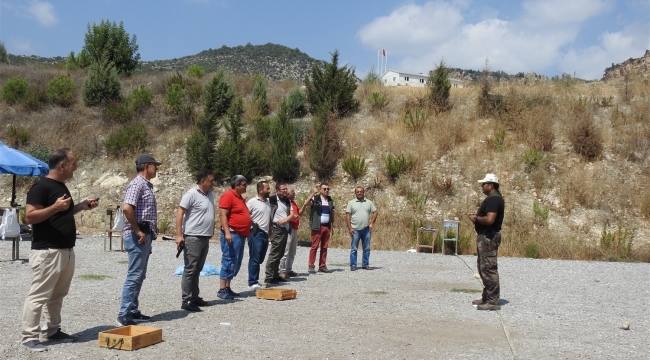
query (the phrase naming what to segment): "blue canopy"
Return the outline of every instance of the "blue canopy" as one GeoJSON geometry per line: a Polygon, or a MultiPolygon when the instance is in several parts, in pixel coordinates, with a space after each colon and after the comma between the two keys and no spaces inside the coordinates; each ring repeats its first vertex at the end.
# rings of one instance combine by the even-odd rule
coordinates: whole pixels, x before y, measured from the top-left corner
{"type": "Polygon", "coordinates": [[[29,176],[43,176],[49,174],[49,168],[47,164],[40,160],[39,160],[28,154],[15,149],[11,148],[0,142],[0,174],[26,175],[29,176]]]}

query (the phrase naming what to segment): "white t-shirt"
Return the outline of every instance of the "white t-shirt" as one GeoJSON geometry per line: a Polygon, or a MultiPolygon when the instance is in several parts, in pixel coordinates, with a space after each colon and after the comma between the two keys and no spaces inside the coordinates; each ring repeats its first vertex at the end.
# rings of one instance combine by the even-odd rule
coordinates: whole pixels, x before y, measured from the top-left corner
{"type": "Polygon", "coordinates": [[[186,235],[203,236],[214,236],[215,213],[214,196],[212,192],[205,194],[197,187],[187,191],[183,196],[179,205],[183,208],[187,210],[184,216],[182,233],[186,235]]]}

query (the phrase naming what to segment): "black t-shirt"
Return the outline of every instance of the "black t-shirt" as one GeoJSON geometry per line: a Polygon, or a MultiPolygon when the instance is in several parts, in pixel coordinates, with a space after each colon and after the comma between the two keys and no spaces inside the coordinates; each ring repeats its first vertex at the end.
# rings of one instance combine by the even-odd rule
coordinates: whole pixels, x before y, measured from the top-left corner
{"type": "MultiPolygon", "coordinates": [[[[71,248],[75,246],[76,236],[76,229],[74,217],[74,202],[71,200],[70,206],[67,210],[58,212],[49,218],[38,224],[33,224],[33,232],[32,249],[63,248],[71,248]]],[[[64,183],[48,178],[43,178],[31,187],[27,195],[27,199],[26,203],[32,205],[39,205],[46,208],[54,204],[56,200],[65,194],[72,196],[64,183]]]]}
{"type": "Polygon", "coordinates": [[[477,212],[477,216],[486,216],[488,212],[493,212],[497,214],[494,222],[490,225],[486,225],[475,223],[475,229],[478,234],[489,233],[495,233],[500,231],[502,224],[504,216],[505,203],[502,197],[496,192],[495,192],[484,199],[479,208],[477,212]]]}

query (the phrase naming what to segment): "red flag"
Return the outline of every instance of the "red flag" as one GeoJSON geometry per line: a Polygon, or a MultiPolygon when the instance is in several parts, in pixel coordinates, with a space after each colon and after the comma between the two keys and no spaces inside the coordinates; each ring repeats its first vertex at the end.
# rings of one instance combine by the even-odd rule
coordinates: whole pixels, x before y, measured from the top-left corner
{"type": "Polygon", "coordinates": [[[385,56],[386,56],[386,52],[385,49],[382,49],[382,55],[385,56]]]}

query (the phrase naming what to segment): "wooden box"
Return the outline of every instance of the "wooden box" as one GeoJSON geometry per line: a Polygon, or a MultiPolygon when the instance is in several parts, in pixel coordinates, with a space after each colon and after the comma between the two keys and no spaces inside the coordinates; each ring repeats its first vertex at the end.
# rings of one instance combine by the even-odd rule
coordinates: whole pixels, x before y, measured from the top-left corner
{"type": "Polygon", "coordinates": [[[99,333],[98,344],[100,347],[104,347],[125,350],[134,350],[158,343],[162,341],[162,329],[142,326],[127,326],[101,332],[99,333]]]}
{"type": "Polygon", "coordinates": [[[276,300],[280,301],[283,300],[296,299],[297,290],[288,289],[272,288],[268,289],[258,289],[256,292],[256,297],[262,299],[276,300]]]}

